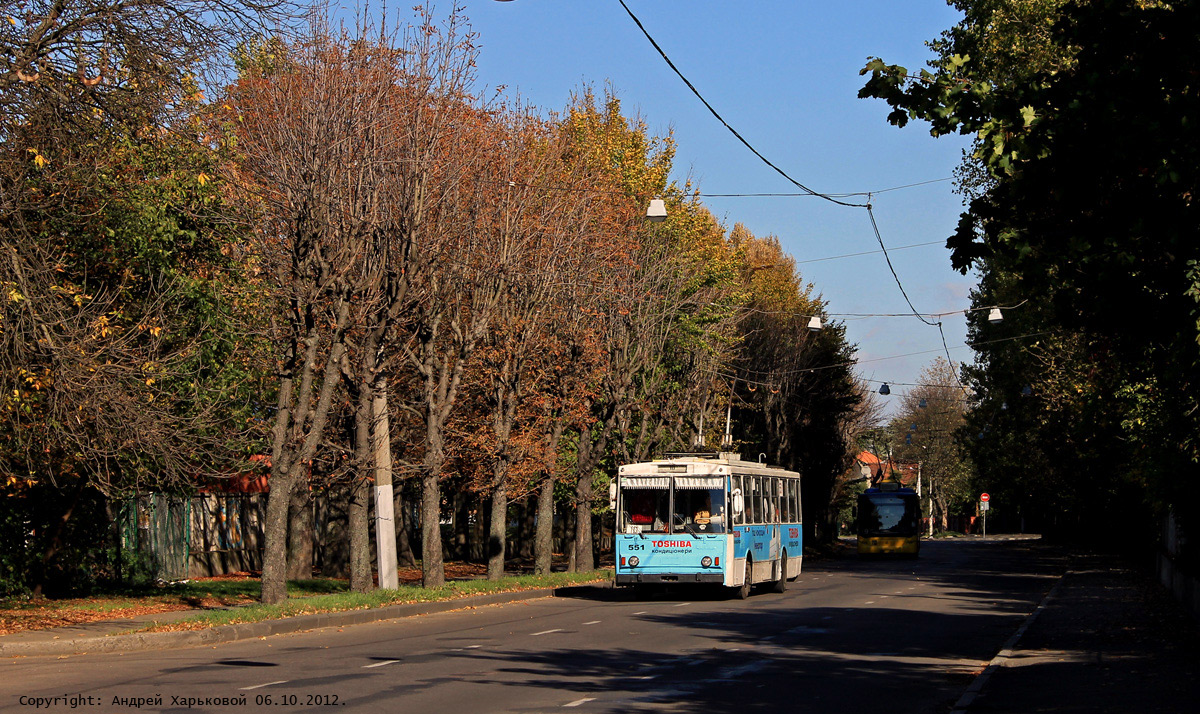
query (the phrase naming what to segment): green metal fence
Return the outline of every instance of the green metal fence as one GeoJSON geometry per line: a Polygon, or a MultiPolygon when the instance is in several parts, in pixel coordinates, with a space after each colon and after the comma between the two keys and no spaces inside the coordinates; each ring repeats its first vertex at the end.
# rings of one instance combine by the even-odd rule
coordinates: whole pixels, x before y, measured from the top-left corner
{"type": "Polygon", "coordinates": [[[119,509],[119,520],[122,544],[126,550],[138,553],[145,561],[156,578],[168,581],[188,579],[191,532],[191,499],[166,496],[162,494],[151,493],[123,501],[119,509]]]}

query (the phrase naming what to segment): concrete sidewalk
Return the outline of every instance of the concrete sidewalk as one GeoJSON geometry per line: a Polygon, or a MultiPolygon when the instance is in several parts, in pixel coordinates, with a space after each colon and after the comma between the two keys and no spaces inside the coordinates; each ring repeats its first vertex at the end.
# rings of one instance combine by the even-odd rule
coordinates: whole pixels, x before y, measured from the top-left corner
{"type": "Polygon", "coordinates": [[[1131,571],[1110,555],[1072,555],[1070,570],[1032,616],[970,687],[952,711],[965,714],[1052,712],[1120,713],[1149,711],[1158,714],[1197,711],[1200,706],[1200,631],[1195,620],[1147,574],[1131,571]]]}
{"type": "Polygon", "coordinates": [[[49,629],[25,631],[0,636],[0,658],[27,656],[57,656],[74,654],[116,652],[198,646],[297,632],[325,627],[336,627],[478,607],[503,604],[546,597],[568,597],[610,587],[610,583],[601,582],[581,585],[487,594],[442,601],[393,605],[377,608],[298,616],[253,623],[226,625],[207,629],[175,632],[133,633],[129,631],[154,623],[173,622],[203,611],[185,610],[94,622],[49,629]]]}

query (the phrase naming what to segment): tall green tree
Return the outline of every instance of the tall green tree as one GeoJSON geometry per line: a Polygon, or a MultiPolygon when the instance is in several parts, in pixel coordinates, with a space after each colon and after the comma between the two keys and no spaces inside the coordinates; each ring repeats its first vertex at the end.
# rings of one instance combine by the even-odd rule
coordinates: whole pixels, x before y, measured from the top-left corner
{"type": "MultiPolygon", "coordinates": [[[[934,45],[940,55],[918,74],[874,59],[862,70],[871,76],[860,95],[885,99],[894,109],[888,119],[902,127],[910,118],[928,121],[935,136],[958,131],[978,138],[970,161],[983,178],[970,186],[968,206],[948,243],[957,269],[979,269],[983,278],[975,305],[1019,304],[1037,323],[1003,337],[1029,345],[1030,335],[1055,334],[1020,352],[1009,346],[984,346],[978,368],[967,373],[980,386],[981,414],[996,414],[1001,404],[1037,404],[1043,419],[1009,426],[1027,434],[1038,424],[1057,424],[1086,448],[1067,463],[1057,448],[1042,452],[1065,483],[1071,470],[1098,483],[1107,507],[1071,510],[1104,519],[1128,505],[1130,493],[1154,509],[1176,501],[1190,485],[1200,453],[1197,390],[1200,368],[1198,317],[1200,246],[1195,240],[1198,145],[1191,127],[1200,108],[1193,26],[1200,17],[1198,4],[1113,0],[1058,3],[964,1],[965,19],[934,45]],[[1017,386],[999,370],[1019,368],[1026,384],[1017,386]],[[1028,386],[1032,399],[1020,403],[1011,396],[1028,386]]],[[[971,338],[984,343],[998,331],[976,312],[971,324],[971,338]]]]}

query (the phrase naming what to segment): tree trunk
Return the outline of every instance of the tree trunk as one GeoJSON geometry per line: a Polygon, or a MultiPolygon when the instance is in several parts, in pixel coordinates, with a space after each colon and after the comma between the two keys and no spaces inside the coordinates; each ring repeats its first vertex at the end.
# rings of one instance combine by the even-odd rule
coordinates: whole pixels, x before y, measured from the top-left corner
{"type": "MultiPolygon", "coordinates": [[[[342,301],[338,306],[334,333],[331,337],[330,351],[323,368],[318,398],[314,407],[311,400],[320,340],[312,329],[303,343],[305,347],[299,390],[293,402],[292,364],[287,367],[280,386],[273,436],[271,463],[272,472],[264,528],[264,550],[261,601],[265,604],[278,604],[286,601],[287,535],[287,520],[292,492],[301,481],[322,438],[327,421],[333,393],[338,380],[344,349],[341,339],[349,314],[349,302],[342,301]],[[308,429],[300,446],[294,447],[287,444],[290,432],[299,428],[308,429]]],[[[288,361],[295,360],[295,344],[288,361]]]]}
{"type": "Polygon", "coordinates": [[[500,580],[504,575],[507,528],[508,519],[507,515],[508,503],[506,484],[502,481],[494,487],[491,498],[491,510],[489,534],[487,541],[487,576],[489,580],[500,580]]]}
{"type": "Polygon", "coordinates": [[[577,508],[568,508],[564,514],[563,531],[565,543],[565,550],[568,559],[567,566],[567,572],[577,572],[577,562],[576,529],[575,522],[577,519],[577,508]]]}
{"type": "Polygon", "coordinates": [[[534,574],[549,574],[552,570],[553,532],[554,480],[548,477],[539,488],[537,499],[537,514],[536,533],[534,545],[534,574]]]}
{"type": "MultiPolygon", "coordinates": [[[[264,527],[264,550],[261,601],[265,604],[279,604],[287,599],[286,582],[286,571],[287,565],[286,542],[288,530],[288,515],[292,493],[299,479],[294,473],[275,475],[270,482],[264,527]]],[[[298,464],[290,470],[297,473],[303,467],[298,464]]]]}
{"type": "Polygon", "coordinates": [[[440,505],[441,497],[437,473],[426,473],[422,479],[421,519],[422,529],[422,569],[423,587],[428,588],[441,587],[445,582],[440,523],[440,505]]]}
{"type": "Polygon", "coordinates": [[[369,486],[365,478],[356,478],[350,487],[348,514],[350,537],[350,589],[354,592],[367,592],[374,589],[374,579],[371,564],[369,522],[369,486]]]}
{"type": "Polygon", "coordinates": [[[397,553],[398,567],[413,568],[417,566],[417,560],[412,547],[412,525],[407,506],[404,499],[404,489],[402,485],[394,490],[394,499],[393,512],[395,516],[397,543],[397,553]]]}
{"type": "Polygon", "coordinates": [[[451,542],[447,549],[448,555],[451,559],[464,561],[469,560],[471,535],[470,530],[470,501],[466,493],[461,490],[456,490],[452,499],[452,535],[451,542]]]}
{"type": "Polygon", "coordinates": [[[364,384],[360,382],[357,386],[357,405],[355,413],[355,469],[350,487],[348,511],[348,526],[350,533],[350,589],[354,592],[367,592],[373,589],[373,577],[370,560],[369,531],[369,489],[367,478],[374,460],[374,452],[371,434],[374,397],[372,384],[364,384]]]}
{"type": "Polygon", "coordinates": [[[486,561],[487,542],[491,519],[490,509],[484,510],[484,500],[476,494],[471,497],[471,507],[475,514],[475,518],[471,528],[470,551],[467,559],[474,563],[482,563],[486,561]]]}
{"type": "Polygon", "coordinates": [[[289,506],[288,533],[287,580],[304,580],[311,579],[313,575],[313,521],[311,493],[306,483],[299,483],[293,491],[289,506]]]}
{"type": "Polygon", "coordinates": [[[595,569],[592,538],[592,503],[594,491],[590,474],[581,477],[577,485],[576,492],[575,555],[576,572],[589,572],[595,569]]]}
{"type": "Polygon", "coordinates": [[[528,494],[520,501],[518,534],[513,545],[513,553],[523,560],[528,560],[532,558],[536,519],[536,496],[528,494]]]}

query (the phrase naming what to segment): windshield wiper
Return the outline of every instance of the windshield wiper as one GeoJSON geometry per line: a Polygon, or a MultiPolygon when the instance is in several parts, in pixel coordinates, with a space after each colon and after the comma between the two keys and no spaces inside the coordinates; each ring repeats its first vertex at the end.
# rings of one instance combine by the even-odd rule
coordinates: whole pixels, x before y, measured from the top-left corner
{"type": "Polygon", "coordinates": [[[683,528],[694,537],[699,537],[699,533],[698,533],[686,522],[686,518],[679,514],[675,514],[675,518],[679,519],[683,528]]]}

